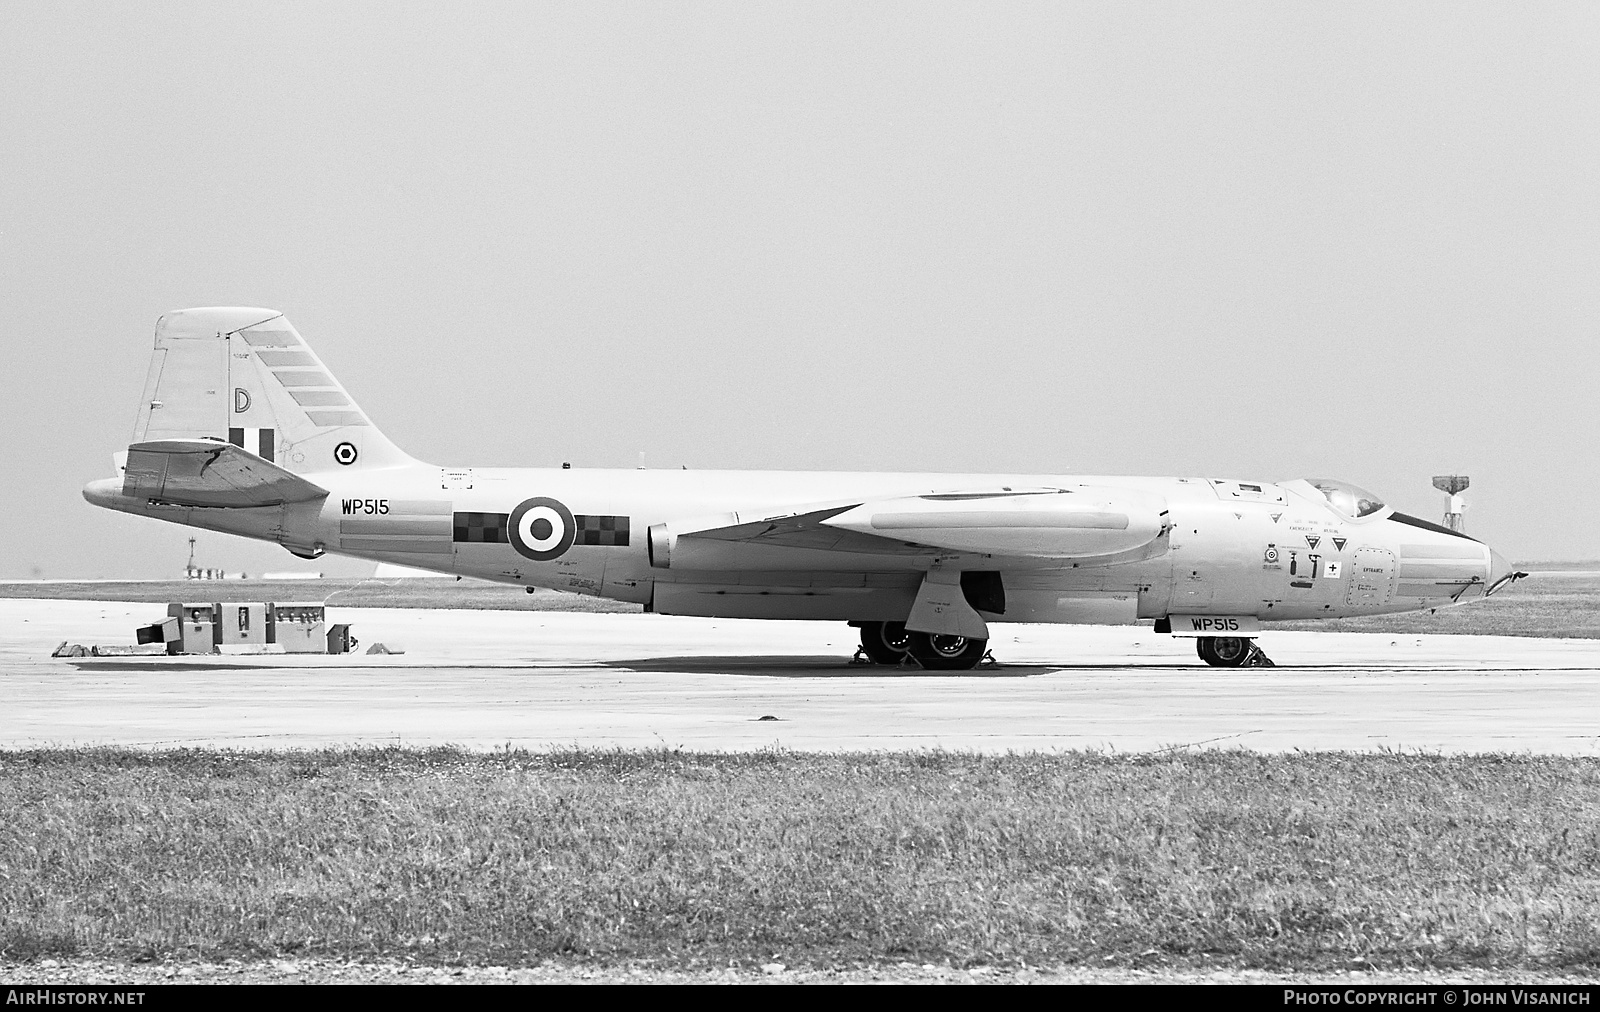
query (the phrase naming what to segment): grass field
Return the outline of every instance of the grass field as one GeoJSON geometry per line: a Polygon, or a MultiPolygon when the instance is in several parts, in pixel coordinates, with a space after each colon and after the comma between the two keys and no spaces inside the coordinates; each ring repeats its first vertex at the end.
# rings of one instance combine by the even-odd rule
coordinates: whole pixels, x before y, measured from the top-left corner
{"type": "Polygon", "coordinates": [[[92,952],[124,958],[302,955],[528,965],[549,957],[687,967],[729,964],[866,965],[891,961],[1067,965],[1218,965],[1306,969],[1355,966],[1574,968],[1600,964],[1600,763],[1590,759],[1210,752],[1127,758],[1101,755],[553,753],[372,752],[272,753],[65,751],[0,752],[0,959],[92,952]]]}
{"type": "Polygon", "coordinates": [[[1538,574],[1498,591],[1493,597],[1457,607],[1443,608],[1432,614],[1425,612],[1399,615],[1306,622],[1274,623],[1267,628],[1331,631],[1533,636],[1542,637],[1600,638],[1600,574],[1586,572],[1571,574],[1538,574]]]}

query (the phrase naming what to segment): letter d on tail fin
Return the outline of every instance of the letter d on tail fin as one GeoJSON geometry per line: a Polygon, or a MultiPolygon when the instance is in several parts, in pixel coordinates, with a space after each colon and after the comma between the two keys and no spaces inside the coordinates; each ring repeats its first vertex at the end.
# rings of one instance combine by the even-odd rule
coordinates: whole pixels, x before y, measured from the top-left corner
{"type": "Polygon", "coordinates": [[[392,467],[413,462],[377,429],[280,312],[254,308],[199,308],[169,312],[157,322],[153,357],[132,442],[208,438],[230,442],[296,473],[392,467]]]}

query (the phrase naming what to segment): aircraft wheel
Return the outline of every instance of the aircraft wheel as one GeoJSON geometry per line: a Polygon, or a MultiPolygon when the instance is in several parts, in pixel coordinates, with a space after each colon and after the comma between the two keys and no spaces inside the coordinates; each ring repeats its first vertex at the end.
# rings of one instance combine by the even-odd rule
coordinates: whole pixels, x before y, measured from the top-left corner
{"type": "Polygon", "coordinates": [[[974,668],[985,655],[987,640],[959,636],[918,633],[909,633],[909,653],[927,670],[964,670],[974,668]]]}
{"type": "Polygon", "coordinates": [[[1235,637],[1201,637],[1196,639],[1197,653],[1209,666],[1235,667],[1244,665],[1251,655],[1252,642],[1249,638],[1235,637]]]}
{"type": "Polygon", "coordinates": [[[908,656],[911,634],[906,631],[903,622],[868,622],[861,625],[860,632],[861,645],[864,653],[876,664],[899,665],[908,656]]]}

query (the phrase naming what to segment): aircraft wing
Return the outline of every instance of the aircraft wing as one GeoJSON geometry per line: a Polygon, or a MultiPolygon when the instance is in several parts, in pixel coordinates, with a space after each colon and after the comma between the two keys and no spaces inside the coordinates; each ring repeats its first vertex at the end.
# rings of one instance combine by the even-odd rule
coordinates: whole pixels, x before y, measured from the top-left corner
{"type": "Polygon", "coordinates": [[[1010,488],[946,492],[810,506],[751,519],[746,512],[669,525],[676,538],[879,555],[928,556],[953,552],[1051,559],[1130,561],[1163,552],[1170,523],[1164,498],[1136,490],[1078,485],[1072,488],[1010,488]]]}
{"type": "Polygon", "coordinates": [[[169,439],[132,444],[128,449],[124,472],[123,495],[182,506],[233,508],[265,507],[313,500],[328,495],[328,491],[252,453],[231,444],[203,439],[169,439]]]}

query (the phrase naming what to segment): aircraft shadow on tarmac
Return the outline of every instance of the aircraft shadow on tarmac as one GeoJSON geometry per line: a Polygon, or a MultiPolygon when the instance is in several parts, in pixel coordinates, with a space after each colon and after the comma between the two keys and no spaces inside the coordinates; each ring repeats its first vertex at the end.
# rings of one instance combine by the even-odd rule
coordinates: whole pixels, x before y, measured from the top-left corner
{"type": "MultiPolygon", "coordinates": [[[[1023,678],[1062,672],[1207,670],[1185,663],[1110,663],[1000,664],[980,666],[969,670],[927,670],[913,664],[899,666],[851,663],[836,656],[753,655],[660,657],[607,661],[582,666],[657,673],[728,674],[768,677],[893,678],[948,678],[952,677],[1023,678]]],[[[375,666],[356,664],[338,667],[304,666],[290,663],[268,664],[244,664],[221,662],[171,662],[161,657],[145,661],[108,661],[68,662],[76,671],[87,673],[125,672],[156,673],[238,672],[263,674],[299,671],[335,674],[341,671],[371,671],[375,666]]],[[[550,668],[571,670],[571,663],[536,662],[525,665],[440,664],[383,666],[381,670],[403,675],[406,671],[480,671],[504,674],[550,668]]]]}
{"type": "Polygon", "coordinates": [[[157,673],[161,672],[246,671],[272,670],[264,665],[204,662],[163,663],[158,659],[142,662],[69,662],[74,669],[81,672],[138,672],[157,673]]]}
{"type": "MultiPolygon", "coordinates": [[[[865,677],[947,678],[952,677],[1015,678],[1031,677],[1064,670],[1126,670],[1128,665],[1104,664],[1065,665],[1015,664],[1002,663],[965,670],[925,670],[913,664],[899,666],[851,663],[836,656],[755,655],[751,656],[703,656],[659,657],[603,662],[602,667],[649,672],[734,674],[773,677],[823,677],[842,678],[865,677]]],[[[1139,665],[1140,670],[1189,668],[1193,665],[1172,664],[1168,665],[1139,665]]]]}

